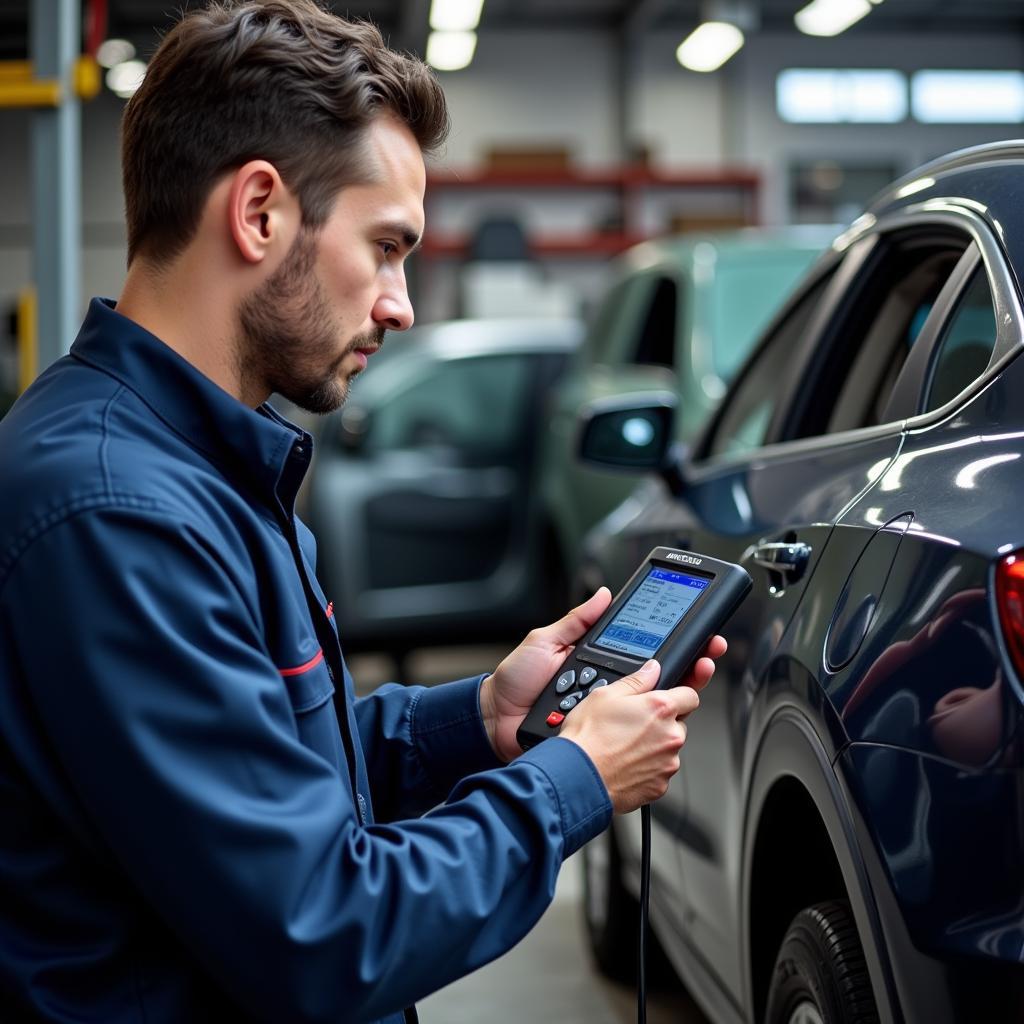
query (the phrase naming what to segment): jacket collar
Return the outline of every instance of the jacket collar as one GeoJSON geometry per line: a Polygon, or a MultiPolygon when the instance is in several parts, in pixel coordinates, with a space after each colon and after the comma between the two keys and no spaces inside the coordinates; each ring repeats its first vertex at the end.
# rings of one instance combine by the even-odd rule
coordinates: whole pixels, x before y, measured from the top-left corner
{"type": "Polygon", "coordinates": [[[117,312],[111,299],[92,299],[82,327],[71,349],[71,356],[111,375],[132,391],[175,433],[199,450],[228,475],[245,483],[267,502],[280,501],[287,513],[293,510],[295,495],[312,454],[312,437],[282,417],[266,403],[255,410],[232,397],[149,331],[117,312]]]}

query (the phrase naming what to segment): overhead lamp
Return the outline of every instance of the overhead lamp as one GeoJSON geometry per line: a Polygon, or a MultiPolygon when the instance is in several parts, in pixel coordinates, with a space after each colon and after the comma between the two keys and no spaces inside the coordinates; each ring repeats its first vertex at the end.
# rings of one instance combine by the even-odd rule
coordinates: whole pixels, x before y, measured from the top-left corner
{"type": "Polygon", "coordinates": [[[136,48],[129,40],[113,38],[106,40],[99,45],[96,52],[96,62],[108,70],[118,64],[131,60],[136,54],[136,48]]]}
{"type": "Polygon", "coordinates": [[[437,31],[455,31],[468,32],[476,29],[481,17],[483,0],[432,0],[429,17],[430,28],[437,31]]]}
{"type": "Polygon", "coordinates": [[[793,16],[798,29],[806,34],[822,37],[830,37],[840,34],[867,15],[881,0],[814,0],[793,16]]]}
{"type": "Polygon", "coordinates": [[[118,64],[108,70],[105,78],[108,88],[121,98],[128,99],[135,93],[142,83],[146,72],[146,64],[139,60],[129,60],[118,64]]]}
{"type": "Polygon", "coordinates": [[[708,21],[697,27],[679,46],[676,51],[676,58],[683,67],[693,71],[708,72],[718,69],[743,46],[744,36],[741,30],[731,23],[708,21]]]}
{"type": "Polygon", "coordinates": [[[475,32],[465,31],[434,31],[428,36],[426,52],[426,62],[436,69],[442,71],[453,71],[463,69],[470,64],[474,56],[477,38],[475,32]]]}

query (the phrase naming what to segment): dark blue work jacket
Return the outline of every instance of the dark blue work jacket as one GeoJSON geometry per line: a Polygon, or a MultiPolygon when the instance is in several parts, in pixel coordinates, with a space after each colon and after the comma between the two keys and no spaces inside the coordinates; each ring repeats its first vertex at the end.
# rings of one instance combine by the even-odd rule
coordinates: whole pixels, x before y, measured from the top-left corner
{"type": "Polygon", "coordinates": [[[563,858],[608,825],[611,804],[591,762],[574,743],[553,738],[507,766],[498,766],[480,722],[479,677],[428,689],[388,686],[357,702],[316,577],[313,537],[293,516],[294,496],[310,459],[311,439],[265,406],[254,412],[225,393],[153,336],[97,299],[70,354],[44,373],[0,424],[0,1020],[124,1022],[367,1021],[382,1019],[509,949],[542,915],[563,858]]]}

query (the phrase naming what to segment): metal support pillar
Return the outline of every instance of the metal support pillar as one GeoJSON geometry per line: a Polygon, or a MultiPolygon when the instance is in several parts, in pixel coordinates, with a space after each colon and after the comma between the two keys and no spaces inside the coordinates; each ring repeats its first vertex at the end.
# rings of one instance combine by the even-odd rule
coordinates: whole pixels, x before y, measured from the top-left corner
{"type": "Polygon", "coordinates": [[[32,170],[33,278],[37,296],[38,366],[41,370],[67,352],[77,332],[81,316],[80,284],[81,272],[81,152],[80,103],[73,85],[74,66],[80,49],[81,0],[32,0],[30,12],[30,54],[35,78],[55,80],[61,84],[61,100],[55,107],[37,108],[32,113],[32,170]]]}

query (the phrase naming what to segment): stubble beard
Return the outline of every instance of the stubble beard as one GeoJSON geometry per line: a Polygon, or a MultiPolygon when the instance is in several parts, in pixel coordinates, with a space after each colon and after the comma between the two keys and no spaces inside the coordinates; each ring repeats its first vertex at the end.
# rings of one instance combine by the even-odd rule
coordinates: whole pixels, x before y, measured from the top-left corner
{"type": "Polygon", "coordinates": [[[314,233],[303,227],[280,268],[240,304],[237,355],[243,394],[250,388],[258,392],[279,394],[311,414],[327,414],[340,407],[348,397],[350,377],[340,375],[341,364],[356,350],[381,346],[385,331],[380,328],[358,335],[351,340],[340,355],[335,356],[338,328],[332,316],[329,302],[315,273],[317,246],[314,233]]]}

